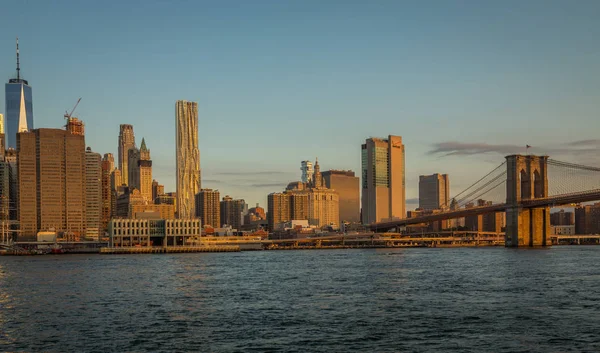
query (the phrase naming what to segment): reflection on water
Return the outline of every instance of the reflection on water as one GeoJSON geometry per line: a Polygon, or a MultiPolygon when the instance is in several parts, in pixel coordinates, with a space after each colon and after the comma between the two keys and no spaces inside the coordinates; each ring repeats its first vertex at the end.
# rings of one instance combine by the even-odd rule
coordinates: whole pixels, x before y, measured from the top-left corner
{"type": "Polygon", "coordinates": [[[525,251],[500,248],[284,251],[194,254],[103,256],[87,255],[24,257],[0,257],[0,346],[2,351],[238,351],[242,350],[273,351],[475,351],[503,352],[524,351],[599,351],[600,303],[596,298],[600,288],[600,273],[596,270],[600,257],[600,247],[573,246],[537,251],[525,251]]]}

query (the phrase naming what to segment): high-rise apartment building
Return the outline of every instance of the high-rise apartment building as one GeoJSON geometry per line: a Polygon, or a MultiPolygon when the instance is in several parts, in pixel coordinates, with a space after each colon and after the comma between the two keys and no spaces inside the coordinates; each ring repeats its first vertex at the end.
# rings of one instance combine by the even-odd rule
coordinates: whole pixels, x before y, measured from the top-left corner
{"type": "Polygon", "coordinates": [[[5,102],[6,136],[7,146],[3,145],[1,147],[2,149],[9,148],[17,148],[17,133],[28,131],[34,129],[33,105],[32,98],[32,89],[27,80],[22,79],[20,74],[19,49],[18,39],[17,37],[16,47],[17,69],[16,78],[10,79],[5,85],[5,102]]]}
{"type": "Polygon", "coordinates": [[[122,179],[120,185],[128,185],[129,181],[129,167],[128,169],[129,151],[130,149],[135,147],[135,138],[133,130],[133,126],[128,124],[121,124],[120,127],[119,141],[118,152],[118,167],[121,172],[122,179]]]}
{"type": "Polygon", "coordinates": [[[574,212],[575,214],[575,234],[596,234],[600,233],[600,203],[596,203],[592,205],[587,205],[576,207],[574,212]]]}
{"type": "Polygon", "coordinates": [[[271,232],[275,230],[275,226],[280,223],[285,222],[292,220],[292,217],[290,207],[290,193],[270,193],[268,196],[267,219],[268,227],[271,232]]]}
{"type": "Polygon", "coordinates": [[[147,203],[153,203],[152,175],[152,162],[150,156],[150,150],[146,146],[144,137],[141,144],[138,165],[139,180],[138,182],[141,193],[147,203]]]}
{"type": "Polygon", "coordinates": [[[38,231],[53,229],[59,233],[76,239],[85,235],[86,215],[86,176],[85,140],[83,135],[73,134],[65,130],[43,128],[17,134],[18,195],[18,217],[21,231],[20,236],[25,239],[35,239],[38,231]]]}
{"type": "Polygon", "coordinates": [[[101,155],[92,151],[88,146],[85,156],[86,201],[86,238],[98,240],[101,235],[100,227],[101,229],[102,207],[103,203],[102,196],[102,176],[101,155]]]}
{"type": "Polygon", "coordinates": [[[301,181],[304,183],[308,183],[312,181],[312,178],[314,173],[313,164],[311,161],[305,160],[306,161],[301,161],[301,168],[300,168],[302,173],[301,176],[301,181]]]}
{"type": "Polygon", "coordinates": [[[575,216],[574,212],[567,212],[563,209],[559,210],[561,211],[555,212],[550,214],[550,219],[551,225],[561,226],[574,225],[575,223],[575,216]]]}
{"type": "Polygon", "coordinates": [[[6,148],[6,142],[5,138],[6,138],[5,134],[4,125],[4,115],[2,114],[0,114],[0,153],[2,157],[4,156],[6,148]]]}
{"type": "Polygon", "coordinates": [[[338,225],[340,225],[344,222],[356,223],[360,223],[360,181],[353,171],[328,170],[322,173],[326,188],[335,190],[339,196],[339,220],[338,225]]]}
{"type": "Polygon", "coordinates": [[[201,219],[202,225],[209,225],[215,228],[221,227],[220,212],[220,194],[218,190],[206,189],[201,189],[199,193],[195,197],[195,207],[196,217],[201,219]]]}
{"type": "Polygon", "coordinates": [[[440,174],[436,173],[431,175],[421,175],[419,178],[419,209],[428,210],[449,208],[450,202],[449,192],[450,188],[449,178],[447,174],[440,174]]]}
{"type": "MultiPolygon", "coordinates": [[[[200,171],[200,156],[198,144],[198,106],[196,102],[190,102],[183,100],[176,101],[176,186],[178,217],[183,219],[192,218],[198,213],[195,210],[195,198],[201,188],[200,171]]],[[[206,223],[203,218],[202,221],[206,223]]]]}
{"type": "Polygon", "coordinates": [[[220,221],[222,225],[228,225],[235,229],[240,230],[243,223],[243,215],[245,208],[245,200],[241,199],[233,199],[227,194],[220,203],[220,221]]]}
{"type": "Polygon", "coordinates": [[[397,218],[405,218],[406,214],[405,189],[405,149],[400,136],[389,135],[387,139],[381,138],[368,138],[361,148],[362,180],[362,223],[367,224],[397,218]]]}
{"type": "Polygon", "coordinates": [[[112,216],[113,206],[116,206],[116,196],[113,195],[112,179],[114,167],[114,159],[112,159],[112,154],[108,153],[104,155],[104,156],[101,162],[101,195],[102,199],[101,210],[101,216],[100,231],[102,236],[107,230],[108,224],[112,216]]]}

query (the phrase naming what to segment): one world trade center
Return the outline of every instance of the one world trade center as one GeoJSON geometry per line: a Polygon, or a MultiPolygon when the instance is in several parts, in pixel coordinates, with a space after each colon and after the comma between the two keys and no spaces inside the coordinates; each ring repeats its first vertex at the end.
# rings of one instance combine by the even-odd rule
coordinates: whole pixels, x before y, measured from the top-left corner
{"type": "Polygon", "coordinates": [[[17,148],[17,133],[27,131],[34,129],[33,107],[32,98],[32,90],[27,81],[21,78],[20,73],[19,52],[18,37],[16,44],[17,66],[17,71],[16,78],[11,79],[5,85],[5,117],[7,146],[1,148],[17,148]]]}

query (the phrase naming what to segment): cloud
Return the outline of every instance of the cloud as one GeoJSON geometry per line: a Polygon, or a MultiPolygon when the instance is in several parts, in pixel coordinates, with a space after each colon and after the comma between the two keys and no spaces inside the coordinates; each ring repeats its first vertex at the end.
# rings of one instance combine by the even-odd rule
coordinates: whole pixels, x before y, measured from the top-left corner
{"type": "Polygon", "coordinates": [[[496,145],[485,143],[465,143],[454,141],[447,142],[443,142],[434,144],[434,148],[427,153],[432,154],[442,154],[446,156],[457,155],[470,155],[490,153],[497,153],[506,155],[524,150],[525,146],[509,145],[496,145]]]}
{"type": "MultiPolygon", "coordinates": [[[[525,145],[521,146],[509,144],[489,144],[484,142],[466,143],[455,141],[448,141],[434,144],[432,149],[427,153],[431,155],[454,156],[459,156],[482,155],[494,153],[499,154],[504,156],[512,154],[525,153],[525,145]]],[[[588,139],[590,140],[581,140],[563,144],[557,144],[550,147],[542,146],[532,146],[528,152],[535,154],[554,156],[559,155],[575,155],[578,159],[584,155],[596,155],[600,147],[600,140],[588,139]]]]}
{"type": "Polygon", "coordinates": [[[571,146],[596,146],[600,145],[600,140],[598,139],[588,139],[586,140],[581,140],[572,142],[567,145],[571,146]]]}
{"type": "Polygon", "coordinates": [[[249,185],[250,187],[263,188],[280,187],[284,187],[288,184],[286,183],[258,183],[249,185]]]}
{"type": "Polygon", "coordinates": [[[241,176],[260,175],[279,175],[290,174],[290,172],[276,171],[259,171],[255,172],[247,171],[242,171],[238,172],[214,172],[213,174],[217,175],[232,176],[241,176]]]}
{"type": "Polygon", "coordinates": [[[419,199],[417,198],[408,198],[410,199],[406,199],[406,203],[409,204],[417,204],[419,203],[419,199]]]}

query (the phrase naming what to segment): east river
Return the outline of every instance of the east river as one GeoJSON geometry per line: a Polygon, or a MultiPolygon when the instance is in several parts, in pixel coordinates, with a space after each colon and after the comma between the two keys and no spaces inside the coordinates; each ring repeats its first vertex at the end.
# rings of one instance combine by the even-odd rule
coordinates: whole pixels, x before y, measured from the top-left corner
{"type": "Polygon", "coordinates": [[[249,351],[342,352],[427,351],[484,352],[529,352],[600,351],[600,246],[558,246],[542,250],[520,250],[500,248],[315,250],[153,255],[54,255],[31,257],[0,257],[0,351],[89,352],[154,352],[177,351],[226,352],[249,351]]]}

